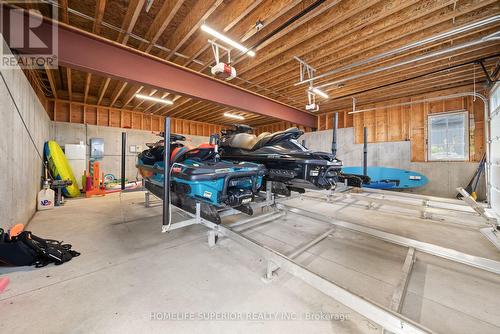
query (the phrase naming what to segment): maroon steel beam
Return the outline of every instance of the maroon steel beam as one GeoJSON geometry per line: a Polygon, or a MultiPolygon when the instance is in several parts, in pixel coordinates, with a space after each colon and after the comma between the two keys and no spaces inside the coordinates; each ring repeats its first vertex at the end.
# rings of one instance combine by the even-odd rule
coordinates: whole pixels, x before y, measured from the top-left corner
{"type": "MultiPolygon", "coordinates": [[[[58,43],[59,47],[58,60],[60,65],[87,72],[165,90],[193,98],[211,101],[221,105],[276,118],[309,127],[316,127],[316,116],[263,96],[178,65],[86,32],[64,24],[50,20],[45,18],[37,33],[49,36],[53,24],[58,26],[58,43]]],[[[30,49],[21,51],[29,53],[30,49]]]]}

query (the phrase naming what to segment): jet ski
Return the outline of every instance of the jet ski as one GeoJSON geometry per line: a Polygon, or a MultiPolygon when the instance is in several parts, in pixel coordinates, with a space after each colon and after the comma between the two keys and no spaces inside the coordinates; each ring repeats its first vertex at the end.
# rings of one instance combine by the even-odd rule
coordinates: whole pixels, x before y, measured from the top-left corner
{"type": "Polygon", "coordinates": [[[246,125],[234,125],[232,129],[222,131],[220,141],[220,153],[223,160],[238,161],[246,161],[264,164],[267,170],[265,181],[273,181],[273,192],[287,196],[293,191],[302,193],[307,189],[330,189],[335,188],[338,176],[341,172],[342,162],[329,153],[312,151],[300,144],[297,140],[304,132],[294,127],[286,130],[273,133],[264,132],[258,136],[252,134],[253,129],[246,125]]]}
{"type": "MultiPolygon", "coordinates": [[[[196,203],[201,203],[201,216],[215,223],[221,223],[219,212],[230,207],[250,215],[254,213],[248,203],[253,201],[256,194],[261,187],[265,173],[265,166],[249,162],[238,162],[221,160],[216,144],[203,144],[198,147],[191,149],[183,142],[187,139],[183,136],[174,134],[170,136],[169,142],[171,155],[169,168],[171,175],[170,187],[172,204],[193,213],[196,211],[196,203]]],[[[158,197],[163,198],[164,161],[163,160],[164,140],[151,144],[147,144],[148,148],[139,154],[136,166],[145,180],[145,187],[158,197]]]]}

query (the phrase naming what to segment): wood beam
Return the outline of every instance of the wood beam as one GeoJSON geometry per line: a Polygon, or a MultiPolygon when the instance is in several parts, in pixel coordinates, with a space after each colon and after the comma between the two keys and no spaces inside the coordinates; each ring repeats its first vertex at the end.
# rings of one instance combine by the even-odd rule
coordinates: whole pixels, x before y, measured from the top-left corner
{"type": "Polygon", "coordinates": [[[201,102],[194,108],[190,108],[187,110],[178,114],[182,115],[183,118],[194,117],[194,115],[200,115],[206,112],[211,110],[223,108],[222,106],[210,104],[207,105],[207,103],[203,101],[199,101],[201,102]]]}
{"type": "MultiPolygon", "coordinates": [[[[240,40],[245,41],[259,32],[260,36],[264,34],[269,33],[278,26],[284,23],[287,18],[280,18],[286,13],[295,6],[302,2],[299,0],[264,0],[256,10],[252,11],[232,28],[230,23],[224,31],[229,32],[229,36],[241,36],[240,40]],[[258,20],[264,21],[265,26],[264,30],[258,31],[254,28],[255,24],[258,20]],[[247,29],[251,26],[250,30],[247,29]]],[[[210,48],[205,44],[205,48],[194,54],[189,60],[184,63],[184,67],[192,64],[198,67],[201,65],[191,62],[196,58],[200,58],[206,65],[202,66],[197,71],[202,72],[208,68],[211,62],[210,60],[212,56],[211,51],[206,51],[210,48]]],[[[205,34],[201,34],[201,39],[207,38],[205,34]]],[[[182,52],[189,54],[188,50],[182,52]]],[[[214,18],[213,22],[217,22],[214,18]]],[[[223,55],[227,54],[223,51],[223,55]]]]}
{"type": "MultiPolygon", "coordinates": [[[[261,38],[269,34],[282,25],[290,18],[302,11],[305,7],[313,2],[313,0],[301,1],[291,0],[285,1],[274,1],[262,3],[257,10],[248,15],[243,21],[228,32],[229,35],[249,46],[253,45],[257,42],[257,38],[261,38]],[[256,21],[262,21],[265,27],[258,31],[255,27],[256,21]]],[[[209,67],[212,56],[211,50],[207,51],[198,58],[206,64],[200,68],[199,71],[204,71],[209,67]]],[[[292,26],[299,24],[301,22],[295,22],[292,26]]],[[[333,6],[333,2],[330,2],[329,6],[333,6]]],[[[223,51],[222,56],[227,54],[223,51]]],[[[237,56],[233,53],[233,57],[237,56]]]]}
{"type": "Polygon", "coordinates": [[[86,73],[85,85],[84,92],[84,103],[87,103],[87,101],[90,85],[91,81],[91,77],[92,77],[91,73],[86,73]]]}
{"type": "Polygon", "coordinates": [[[165,0],[161,8],[155,18],[153,22],[150,26],[144,38],[150,42],[147,43],[143,42],[142,41],[138,49],[149,53],[154,45],[156,43],[177,13],[180,8],[184,2],[184,0],[165,0]]]}
{"type": "MultiPolygon", "coordinates": [[[[297,55],[318,69],[318,74],[332,68],[339,67],[354,61],[353,57],[357,55],[363,59],[375,54],[408,44],[413,41],[417,41],[455,27],[450,19],[455,18],[456,25],[461,25],[490,15],[491,10],[480,10],[481,7],[489,3],[476,4],[473,6],[459,7],[454,11],[447,7],[448,2],[440,3],[436,2],[431,6],[425,7],[424,11],[420,6],[411,6],[402,11],[375,21],[366,28],[353,31],[347,21],[343,26],[336,27],[335,34],[328,44],[319,47],[309,43],[300,45],[309,52],[297,55]],[[471,12],[473,15],[464,16],[471,12]]],[[[270,88],[282,81],[294,84],[298,66],[292,58],[282,57],[278,61],[277,57],[261,65],[270,71],[253,70],[250,77],[246,76],[254,82],[270,88]]]]}
{"type": "MultiPolygon", "coordinates": [[[[138,109],[142,104],[146,102],[146,100],[144,99],[138,99],[139,101],[134,107],[134,109],[138,109]]],[[[153,96],[158,90],[156,89],[152,89],[147,95],[149,96],[153,96]]]]}
{"type": "Polygon", "coordinates": [[[66,75],[67,79],[68,95],[70,101],[74,100],[73,99],[72,86],[72,73],[70,67],[66,68],[66,75]]]}
{"type": "MultiPolygon", "coordinates": [[[[166,105],[164,104],[152,112],[150,113],[155,114],[161,113],[160,112],[160,111],[168,107],[169,108],[173,107],[172,106],[166,105]]],[[[174,103],[175,106],[176,102],[182,98],[182,96],[178,95],[176,95],[172,100],[174,103]]]]}
{"type": "MultiPolygon", "coordinates": [[[[438,69],[442,69],[460,63],[493,55],[498,48],[499,43],[489,44],[466,49],[461,52],[448,55],[399,67],[389,71],[382,72],[368,76],[362,80],[352,81],[346,81],[345,87],[334,89],[335,95],[345,94],[345,92],[354,92],[357,90],[363,90],[371,84],[380,85],[389,81],[395,82],[405,78],[420,75],[434,71],[438,69]]],[[[292,97],[300,99],[304,94],[299,90],[290,89],[284,92],[292,97]]],[[[359,69],[349,74],[359,74],[370,69],[370,67],[359,69]]],[[[326,90],[327,93],[332,90],[326,90]]],[[[302,99],[305,101],[305,97],[302,99]]]]}
{"type": "Polygon", "coordinates": [[[122,25],[121,29],[126,32],[120,32],[117,41],[119,43],[126,45],[135,25],[143,7],[146,0],[130,0],[122,25]]]}
{"type": "Polygon", "coordinates": [[[185,105],[184,107],[171,112],[170,114],[172,117],[184,114],[187,111],[192,110],[196,107],[205,105],[206,102],[204,101],[195,101],[193,100],[189,105],[185,105]]]}
{"type": "MultiPolygon", "coordinates": [[[[144,109],[143,112],[145,113],[153,107],[159,104],[156,102],[151,102],[149,106],[144,109]]],[[[169,95],[168,91],[167,93],[163,93],[160,98],[163,99],[164,99],[169,95]]]]}
{"type": "Polygon", "coordinates": [[[121,95],[123,91],[126,87],[128,84],[128,82],[120,82],[122,83],[118,83],[111,97],[110,107],[111,106],[112,108],[116,102],[121,95]]]}
{"type": "Polygon", "coordinates": [[[61,21],[67,24],[69,23],[68,8],[68,0],[60,0],[59,3],[60,3],[61,11],[61,21]]]}
{"type": "Polygon", "coordinates": [[[136,94],[140,93],[144,88],[144,86],[134,85],[130,87],[128,91],[125,95],[123,99],[122,106],[122,108],[126,108],[129,103],[134,99],[135,95],[136,94]]]}
{"type": "MultiPolygon", "coordinates": [[[[222,32],[226,32],[236,25],[239,21],[257,7],[263,0],[253,1],[255,0],[240,0],[238,1],[233,1],[225,3],[223,8],[215,14],[213,18],[209,18],[207,24],[211,27],[222,32]]],[[[203,33],[198,33],[195,38],[182,52],[187,55],[194,55],[183,65],[185,66],[202,53],[211,47],[207,42],[207,35],[203,33]]],[[[175,57],[172,61],[179,62],[183,62],[184,58],[175,57]]]]}
{"type": "MultiPolygon", "coordinates": [[[[189,98],[184,96],[180,96],[180,98],[176,99],[174,105],[170,107],[170,109],[164,114],[170,114],[173,112],[171,111],[177,110],[177,109],[182,107],[187,103],[192,102],[193,101],[189,98]]],[[[154,113],[156,113],[160,111],[160,110],[164,108],[162,107],[153,112],[154,113]]]]}
{"type": "Polygon", "coordinates": [[[336,6],[330,9],[322,16],[317,18],[309,24],[300,26],[288,35],[289,43],[284,43],[279,40],[269,44],[259,50],[259,57],[255,59],[251,59],[245,62],[244,66],[239,66],[239,75],[249,80],[256,76],[255,72],[262,73],[261,68],[278,59],[288,61],[293,61],[293,56],[301,56],[311,48],[319,48],[339,34],[350,32],[354,29],[362,29],[367,27],[369,23],[384,17],[398,12],[419,1],[414,0],[399,2],[382,2],[375,0],[366,1],[360,0],[355,0],[347,2],[342,2],[336,6]],[[256,71],[255,66],[261,66],[256,71]]]}
{"type": "Polygon", "coordinates": [[[106,0],[97,0],[95,10],[95,16],[94,14],[95,20],[93,26],[93,30],[92,28],[93,33],[98,34],[100,33],[101,25],[103,18],[105,10],[106,4],[106,0]]]}
{"type": "Polygon", "coordinates": [[[223,3],[223,0],[206,0],[202,1],[197,1],[189,13],[179,26],[175,30],[167,41],[166,46],[170,51],[166,59],[170,59],[181,47],[199,28],[217,8],[217,7],[223,3]]]}
{"type": "Polygon", "coordinates": [[[53,98],[58,98],[57,87],[55,79],[52,71],[54,70],[50,69],[49,69],[47,65],[45,63],[45,69],[51,90],[52,94],[55,97],[53,98]]]}
{"type": "Polygon", "coordinates": [[[105,94],[111,79],[111,78],[108,77],[102,81],[101,86],[99,90],[99,95],[97,103],[97,105],[101,105],[101,103],[105,94]]]}

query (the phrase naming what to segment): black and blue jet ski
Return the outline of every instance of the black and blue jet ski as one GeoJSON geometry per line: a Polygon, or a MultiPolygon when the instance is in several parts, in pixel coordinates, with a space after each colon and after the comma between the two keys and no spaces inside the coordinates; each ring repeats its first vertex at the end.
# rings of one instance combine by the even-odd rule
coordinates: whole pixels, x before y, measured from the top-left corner
{"type": "Polygon", "coordinates": [[[234,125],[232,129],[222,131],[220,142],[220,153],[223,160],[240,161],[247,161],[255,163],[264,164],[267,170],[266,181],[273,181],[273,192],[284,195],[289,196],[291,191],[303,192],[307,189],[333,189],[341,172],[342,162],[336,159],[331,153],[310,151],[296,140],[304,133],[296,127],[273,133],[265,132],[257,136],[252,133],[253,129],[246,125],[234,125]]]}
{"type": "MultiPolygon", "coordinates": [[[[256,194],[261,187],[265,170],[264,165],[248,162],[238,162],[221,160],[217,148],[217,144],[203,144],[193,149],[189,149],[182,143],[186,138],[180,135],[171,135],[170,139],[171,165],[170,163],[171,182],[170,187],[172,204],[186,210],[194,213],[198,201],[201,205],[201,216],[216,223],[220,223],[219,211],[231,207],[250,215],[253,213],[249,203],[253,201],[256,194]]],[[[164,163],[163,159],[164,141],[162,140],[153,144],[147,144],[148,149],[139,154],[136,166],[145,180],[145,187],[158,197],[163,198],[164,163]]]]}

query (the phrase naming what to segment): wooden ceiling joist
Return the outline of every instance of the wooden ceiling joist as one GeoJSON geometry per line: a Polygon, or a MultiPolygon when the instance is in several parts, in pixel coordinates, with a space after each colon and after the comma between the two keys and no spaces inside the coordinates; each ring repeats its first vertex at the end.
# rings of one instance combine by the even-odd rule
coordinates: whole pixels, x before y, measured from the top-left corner
{"type": "Polygon", "coordinates": [[[130,34],[133,30],[146,0],[130,0],[121,29],[125,32],[120,32],[117,41],[122,44],[126,45],[130,36],[130,34]]]}
{"type": "Polygon", "coordinates": [[[95,10],[95,20],[93,26],[93,30],[92,28],[93,33],[98,34],[100,33],[102,21],[103,20],[106,4],[106,0],[97,0],[95,10]]]}
{"type": "Polygon", "coordinates": [[[61,0],[59,1],[61,8],[61,12],[60,10],[61,16],[61,21],[66,24],[69,23],[68,8],[68,0],[61,0]]]}
{"type": "MultiPolygon", "coordinates": [[[[173,106],[164,104],[162,105],[150,113],[155,114],[161,114],[163,115],[165,113],[161,113],[163,109],[167,108],[171,108],[173,106]]],[[[175,97],[171,99],[174,103],[175,106],[176,101],[183,97],[179,95],[176,95],[175,97]]]]}
{"type": "MultiPolygon", "coordinates": [[[[427,13],[432,16],[423,21],[418,18],[410,22],[405,20],[403,25],[396,20],[394,25],[390,25],[391,21],[382,20],[373,26],[374,33],[370,33],[364,29],[354,32],[346,30],[346,36],[339,35],[341,38],[333,40],[331,45],[324,48],[314,49],[301,57],[317,69],[319,73],[354,62],[357,54],[361,60],[370,56],[426,38],[453,27],[451,20],[458,13],[445,9],[440,15],[427,13]]],[[[282,82],[296,76],[298,65],[291,57],[288,61],[285,57],[285,61],[280,64],[266,63],[271,70],[267,72],[253,73],[252,81],[273,87],[279,84],[275,77],[282,78],[282,82]],[[273,72],[274,76],[268,74],[273,72]]],[[[463,24],[490,14],[476,11],[476,6],[468,8],[475,16],[459,16],[456,20],[463,24]]],[[[408,20],[415,16],[414,11],[408,11],[408,20]]]]}
{"type": "MultiPolygon", "coordinates": [[[[262,0],[257,1],[249,0],[243,0],[239,1],[231,1],[223,10],[216,14],[207,21],[208,25],[217,30],[226,32],[230,29],[245,16],[255,8],[262,0]]],[[[200,54],[209,49],[210,45],[207,43],[208,37],[205,33],[198,33],[196,37],[187,47],[182,50],[183,54],[192,55],[188,60],[184,62],[185,66],[190,63],[193,59],[198,58],[200,54]]],[[[185,59],[177,58],[179,59],[174,58],[173,61],[177,63],[182,63],[185,59]]]]}
{"type": "Polygon", "coordinates": [[[198,1],[191,9],[188,15],[176,29],[170,38],[166,41],[166,46],[170,51],[166,57],[167,60],[174,56],[179,49],[199,28],[203,23],[221,4],[224,0],[206,0],[204,1],[198,1]]]}
{"type": "Polygon", "coordinates": [[[92,76],[91,73],[86,73],[85,85],[84,92],[84,98],[83,102],[86,103],[87,103],[87,100],[90,87],[91,79],[92,76]]]}
{"type": "Polygon", "coordinates": [[[121,82],[123,83],[118,83],[111,97],[110,107],[113,107],[124,90],[128,84],[128,82],[121,82]]]}
{"type": "Polygon", "coordinates": [[[71,101],[73,100],[72,83],[72,73],[70,68],[66,68],[67,87],[68,91],[68,97],[69,101],[71,101]]]}
{"type": "Polygon", "coordinates": [[[104,97],[109,84],[111,80],[109,77],[102,80],[100,89],[99,90],[99,96],[96,104],[99,105],[101,105],[101,103],[104,97]]]}
{"type": "Polygon", "coordinates": [[[141,42],[139,49],[149,53],[154,45],[158,40],[164,32],[184,2],[184,0],[165,0],[159,12],[156,16],[153,22],[149,28],[144,38],[150,42],[141,42]]]}
{"type": "Polygon", "coordinates": [[[124,97],[122,105],[123,106],[121,107],[126,109],[127,107],[132,101],[135,97],[136,94],[141,93],[144,88],[144,86],[134,85],[132,86],[131,86],[127,93],[124,97]]]}
{"type": "Polygon", "coordinates": [[[58,98],[57,87],[53,72],[53,70],[48,68],[47,64],[46,66],[45,64],[45,69],[46,73],[49,83],[53,97],[57,99],[58,98]]]}

